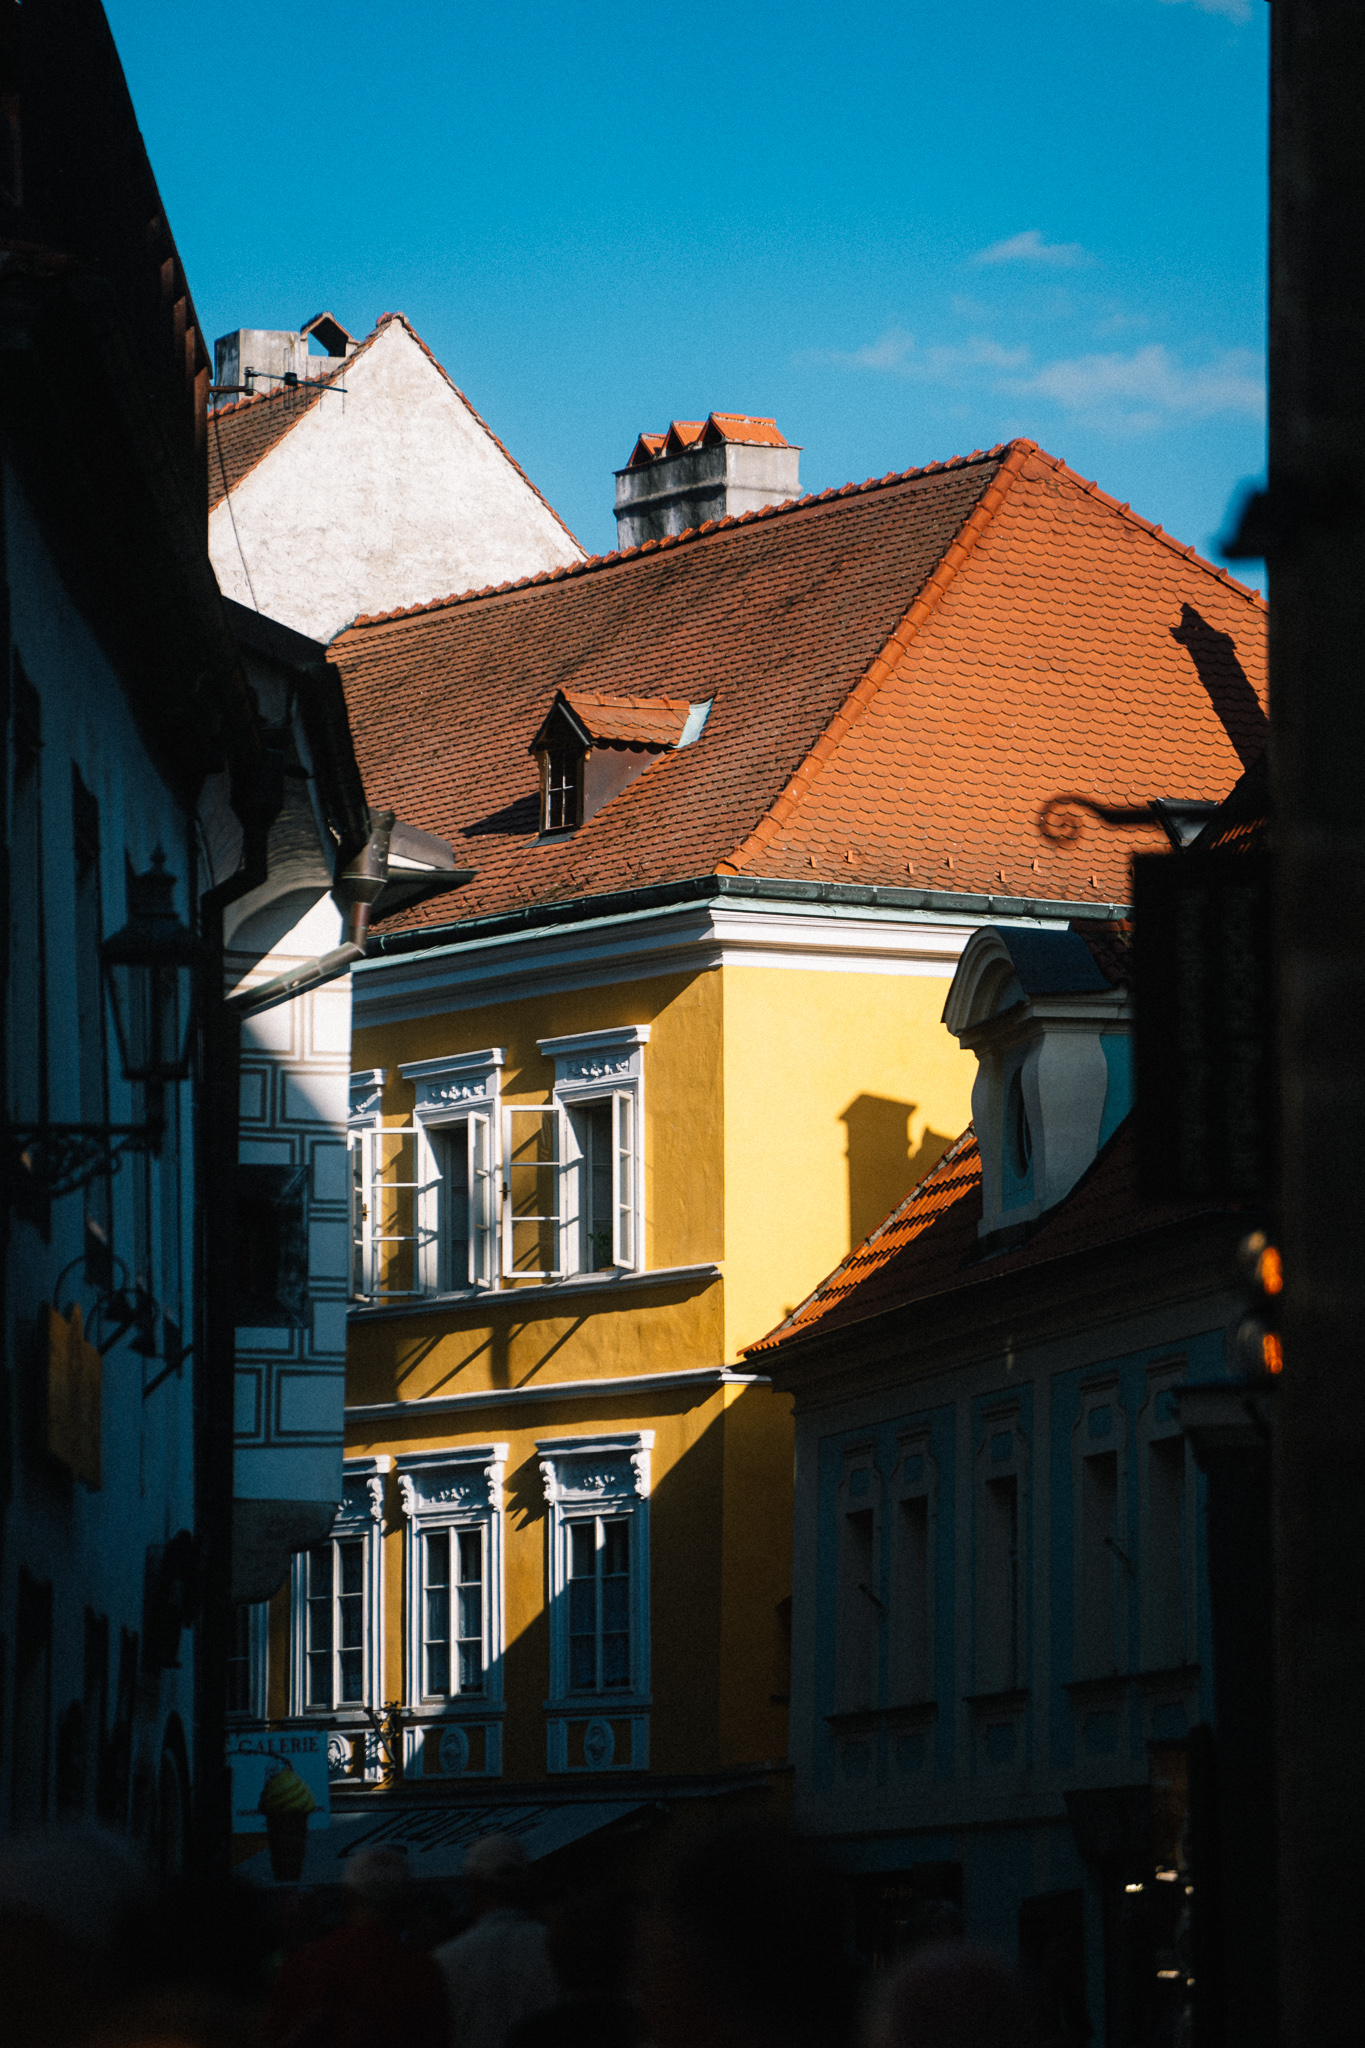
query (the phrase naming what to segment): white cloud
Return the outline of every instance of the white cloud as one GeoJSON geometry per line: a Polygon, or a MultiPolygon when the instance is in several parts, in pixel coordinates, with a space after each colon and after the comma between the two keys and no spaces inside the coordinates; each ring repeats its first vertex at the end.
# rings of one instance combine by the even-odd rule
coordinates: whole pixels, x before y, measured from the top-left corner
{"type": "MultiPolygon", "coordinates": [[[[1251,20],[1251,0],[1193,0],[1193,4],[1201,11],[1222,16],[1236,23],[1245,24],[1251,20]]],[[[1162,0],[1163,5],[1184,4],[1184,0],[1162,0]]]]}
{"type": "Polygon", "coordinates": [[[908,330],[893,328],[854,352],[814,351],[803,360],[952,387],[967,393],[1041,402],[1102,431],[1126,434],[1149,431],[1173,422],[1227,415],[1260,418],[1265,410],[1265,375],[1263,360],[1250,349],[1227,349],[1194,366],[1185,364],[1166,346],[1152,343],[1127,352],[1094,352],[1037,363],[1026,347],[1007,348],[986,336],[974,336],[961,345],[921,345],[908,330]]]}
{"type": "Polygon", "coordinates": [[[820,352],[815,359],[847,367],[888,372],[908,378],[939,382],[959,380],[965,373],[983,370],[1020,370],[1028,364],[1028,349],[1007,349],[985,337],[974,337],[959,346],[938,345],[921,348],[912,334],[902,329],[889,329],[875,342],[853,352],[820,352]]]}
{"type": "Polygon", "coordinates": [[[1087,250],[1078,243],[1046,244],[1039,229],[1030,229],[979,251],[969,260],[976,265],[995,265],[1013,263],[1035,264],[1056,268],[1072,268],[1087,264],[1093,260],[1087,250]]]}
{"type": "Polygon", "coordinates": [[[1013,381],[1007,387],[1018,395],[1049,399],[1071,414],[1101,415],[1115,426],[1145,426],[1173,416],[1201,418],[1228,413],[1260,418],[1265,408],[1264,368],[1259,358],[1250,350],[1226,350],[1200,367],[1184,368],[1164,345],[1152,344],[1130,353],[1094,353],[1042,365],[1027,378],[1013,381]]]}

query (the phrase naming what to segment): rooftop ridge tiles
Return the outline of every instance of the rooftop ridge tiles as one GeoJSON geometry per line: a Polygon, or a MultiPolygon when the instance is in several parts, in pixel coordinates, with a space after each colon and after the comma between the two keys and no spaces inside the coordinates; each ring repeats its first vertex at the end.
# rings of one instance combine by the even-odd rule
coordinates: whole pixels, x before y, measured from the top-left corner
{"type": "Polygon", "coordinates": [[[786,786],[735,851],[718,864],[717,872],[738,873],[781,831],[824,768],[835,757],[844,738],[853,729],[907,653],[911,641],[935,611],[961,566],[965,563],[1037,444],[1016,438],[955,537],[900,620],[792,774],[786,786]]]}
{"type": "Polygon", "coordinates": [[[1157,522],[1150,521],[1132,510],[1129,503],[1119,501],[1100,487],[1096,481],[1085,479],[1063,460],[1038,447],[1035,451],[1038,458],[1079,486],[1127,522],[1160,542],[1171,551],[1213,575],[1240,595],[1253,599],[1260,609],[1268,613],[1268,602],[1261,592],[1231,575],[1226,568],[1201,555],[1192,544],[1180,543],[1157,522]]]}
{"type": "Polygon", "coordinates": [[[582,689],[572,685],[561,685],[561,694],[571,701],[619,709],[691,709],[691,701],[687,698],[619,696],[593,689],[582,689]]]}
{"type": "Polygon", "coordinates": [[[938,475],[1004,457],[1012,447],[1023,445],[1033,449],[1035,443],[1001,443],[993,447],[888,474],[882,478],[849,483],[707,522],[701,526],[606,553],[588,556],[582,561],[499,584],[489,585],[381,613],[358,615],[344,632],[389,625],[452,607],[619,565],[649,553],[692,543],[710,534],[808,509],[841,498],[938,475]]]}

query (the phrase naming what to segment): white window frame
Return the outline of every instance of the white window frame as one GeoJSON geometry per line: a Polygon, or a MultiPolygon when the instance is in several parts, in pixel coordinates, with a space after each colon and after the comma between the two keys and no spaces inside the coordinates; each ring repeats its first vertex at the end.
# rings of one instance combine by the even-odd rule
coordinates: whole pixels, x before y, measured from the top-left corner
{"type": "Polygon", "coordinates": [[[1194,1564],[1197,1499],[1195,1462],[1177,1412],[1162,1414],[1165,1397],[1185,1385],[1186,1371],[1184,1359],[1167,1359],[1148,1368],[1148,1392],[1137,1421],[1140,1479],[1138,1567],[1140,1668],[1143,1672],[1192,1666],[1197,1656],[1196,1600],[1198,1579],[1194,1564]],[[1155,1530],[1152,1491],[1153,1444],[1178,1441],[1183,1449],[1180,1581],[1181,1599],[1175,1667],[1168,1656],[1157,1655],[1155,1642],[1167,1636],[1168,1616],[1155,1612],[1161,1591],[1152,1551],[1155,1530]]]}
{"type": "Polygon", "coordinates": [[[550,1625],[550,1708],[577,1714],[621,1714],[650,1706],[649,1507],[654,1430],[627,1433],[537,1440],[536,1445],[548,1508],[547,1561],[550,1625]],[[630,1592],[631,1662],[630,1685],[625,1688],[569,1690],[569,1570],[571,1531],[575,1523],[600,1517],[630,1520],[630,1592]]]}
{"type": "Polygon", "coordinates": [[[424,1295],[487,1290],[497,1284],[500,1095],[505,1049],[491,1048],[400,1065],[399,1074],[415,1084],[414,1129],[417,1159],[417,1290],[424,1295]],[[467,1266],[462,1274],[451,1269],[447,1218],[444,1212],[443,1167],[432,1135],[466,1126],[467,1266]]]}
{"type": "Polygon", "coordinates": [[[486,1290],[497,1285],[497,1213],[500,1076],[505,1050],[496,1047],[401,1065],[398,1073],[415,1084],[416,1100],[411,1123],[386,1123],[382,1116],[379,1069],[353,1077],[349,1140],[353,1156],[352,1297],[367,1301],[406,1300],[486,1290]],[[451,1271],[439,1133],[458,1125],[466,1126],[467,1268],[459,1274],[451,1271]],[[386,1286],[387,1246],[412,1248],[411,1287],[386,1286]],[[382,1231],[385,1201],[406,1189],[412,1201],[411,1229],[382,1231]]]}
{"type": "MultiPolygon", "coordinates": [[[[506,1442],[479,1445],[443,1447],[399,1455],[394,1461],[404,1522],[405,1698],[411,1715],[425,1722],[483,1716],[503,1705],[505,1626],[503,1548],[505,1470],[510,1448],[506,1442]],[[424,1693],[425,1600],[424,1567],[425,1539],[430,1533],[476,1530],[483,1536],[484,1685],[477,1693],[456,1691],[439,1696],[424,1693]]],[[[452,1678],[456,1666],[452,1643],[452,1678]]]]}
{"type": "Polygon", "coordinates": [[[233,1726],[264,1720],[267,1716],[268,1681],[269,1601],[261,1601],[248,1604],[247,1625],[247,1680],[248,1702],[245,1708],[227,1708],[227,1718],[233,1726]]]}
{"type": "Polygon", "coordinates": [[[880,1705],[887,1614],[882,1566],[883,1518],[883,1481],[875,1461],[875,1446],[869,1441],[845,1447],[842,1476],[836,1492],[835,1712],[840,1713],[868,1712],[880,1705]],[[870,1527],[870,1561],[862,1568],[854,1552],[851,1521],[867,1516],[870,1527]]]}
{"type": "Polygon", "coordinates": [[[373,1227],[373,1202],[370,1191],[373,1173],[374,1143],[371,1134],[382,1126],[382,1096],[386,1073],[384,1067],[357,1071],[351,1073],[348,1122],[348,1161],[351,1209],[350,1228],[351,1250],[349,1272],[349,1292],[352,1299],[366,1298],[372,1293],[377,1275],[376,1240],[373,1227]]]}
{"type": "Polygon", "coordinates": [[[893,1528],[891,1550],[891,1582],[889,1663],[891,1699],[897,1705],[926,1705],[935,1702],[937,1692],[936,1617],[938,1465],[932,1454],[930,1432],[917,1430],[900,1436],[898,1458],[891,1485],[893,1528]],[[923,1587],[912,1587],[908,1582],[903,1510],[912,1501],[925,1503],[925,1547],[923,1587]],[[915,1598],[923,1599],[924,1669],[916,1675],[906,1640],[910,1603],[915,1598]]]}
{"type": "Polygon", "coordinates": [[[1136,1571],[1129,1534],[1128,1509],[1128,1417],[1117,1373],[1086,1382],[1081,1389],[1081,1411],[1072,1432],[1073,1521],[1072,1526],[1073,1595],[1072,1677],[1076,1681],[1124,1678],[1131,1670],[1131,1645],[1129,1588],[1136,1571]],[[1087,1578],[1089,1564],[1084,1517],[1087,1462],[1114,1456],[1116,1493],[1112,1539],[1104,1545],[1110,1552],[1107,1567],[1112,1592],[1111,1659],[1085,1655],[1090,1646],[1086,1608],[1087,1578]],[[1090,1420],[1093,1410],[1108,1408],[1111,1412],[1110,1430],[1102,1437],[1091,1436],[1090,1420]]]}
{"type": "MultiPolygon", "coordinates": [[[[556,1066],[551,1109],[555,1118],[555,1169],[558,1258],[554,1273],[517,1274],[512,1266],[511,1174],[505,1174],[504,1278],[548,1278],[604,1270],[620,1274],[645,1270],[644,1049],[650,1040],[651,1026],[633,1025],[538,1040],[539,1051],[556,1066]],[[585,1243],[585,1165],[576,1112],[609,1103],[612,1111],[612,1242],[610,1267],[597,1268],[585,1243]]],[[[513,1115],[534,1112],[512,1111],[505,1114],[504,1159],[512,1158],[513,1115]]]]}
{"type": "Polygon", "coordinates": [[[974,1683],[981,1698],[1028,1691],[1032,1664],[1030,1504],[1029,1473],[1030,1449],[1017,1405],[985,1409],[979,1419],[980,1439],[976,1455],[975,1516],[973,1563],[972,1633],[974,1683]],[[986,1611],[991,1590],[987,1585],[986,1518],[990,1511],[988,1490],[996,1481],[1015,1480],[1015,1542],[1013,1608],[1007,1619],[1008,1643],[992,1642],[987,1635],[986,1611]],[[993,1439],[1007,1433],[1012,1441],[1008,1457],[996,1458],[993,1439]],[[1005,1662],[1010,1666],[1006,1685],[999,1682],[1005,1662]]]}
{"type": "Polygon", "coordinates": [[[387,1456],[346,1459],[343,1464],[343,1497],[326,1542],[358,1538],[364,1543],[362,1584],[365,1597],[361,1701],[309,1706],[307,1654],[308,1551],[295,1552],[291,1569],[290,1714],[296,1718],[328,1720],[342,1728],[369,1728],[367,1709],[380,1703],[383,1697],[383,1640],[384,1634],[382,1544],[384,1481],[393,1461],[387,1456]]]}

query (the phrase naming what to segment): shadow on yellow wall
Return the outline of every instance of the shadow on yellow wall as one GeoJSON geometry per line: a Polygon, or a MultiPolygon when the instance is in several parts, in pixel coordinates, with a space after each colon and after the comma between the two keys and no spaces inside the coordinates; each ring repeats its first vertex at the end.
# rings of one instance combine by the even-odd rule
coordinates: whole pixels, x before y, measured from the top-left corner
{"type": "MultiPolygon", "coordinates": [[[[649,1502],[651,1687],[650,1764],[655,1772],[702,1774],[781,1760],[786,1750],[790,1573],[790,1427],[787,1398],[754,1386],[731,1391],[723,1406],[683,1388],[663,1412],[646,1413],[625,1399],[605,1400],[593,1415],[592,1431],[652,1426],[658,1430],[655,1481],[649,1502]]],[[[505,1483],[504,1595],[506,1617],[504,1779],[514,1782],[546,1778],[546,1703],[550,1690],[550,1614],[546,1598],[548,1513],[534,1439],[584,1429],[581,1407],[547,1403],[532,1426],[514,1430],[505,1483]]],[[[403,1524],[391,1475],[386,1503],[385,1699],[403,1693],[403,1524]]],[[[583,1698],[583,1714],[611,1714],[610,1694],[583,1698]]],[[[279,1603],[279,1653],[286,1655],[287,1593],[279,1603]]],[[[377,1435],[370,1448],[398,1449],[394,1439],[377,1435]]],[[[446,1434],[436,1426],[419,1447],[432,1447],[446,1434]]],[[[271,1711],[287,1709],[281,1682],[271,1711]]],[[[579,1773],[550,1781],[568,1787],[579,1773]]],[[[474,1436],[495,1433],[491,1419],[474,1436]]]]}
{"type": "Polygon", "coordinates": [[[918,1181],[931,1170],[953,1141],[953,1137],[925,1127],[917,1148],[912,1152],[912,1126],[917,1104],[864,1094],[855,1097],[839,1116],[847,1131],[848,1230],[850,1251],[865,1238],[918,1181]]]}

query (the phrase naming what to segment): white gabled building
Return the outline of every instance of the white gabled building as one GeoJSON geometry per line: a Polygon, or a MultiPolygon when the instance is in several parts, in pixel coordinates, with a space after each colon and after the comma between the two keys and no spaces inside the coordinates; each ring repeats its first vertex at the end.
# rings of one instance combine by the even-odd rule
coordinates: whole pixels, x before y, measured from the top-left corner
{"type": "Polygon", "coordinates": [[[241,328],[216,342],[217,409],[209,417],[210,555],[224,594],[319,641],[326,642],[357,617],[519,578],[582,560],[585,551],[400,313],[384,314],[369,338],[358,344],[327,314],[296,333],[241,328]],[[329,355],[309,354],[310,338],[328,348],[329,355]]]}

